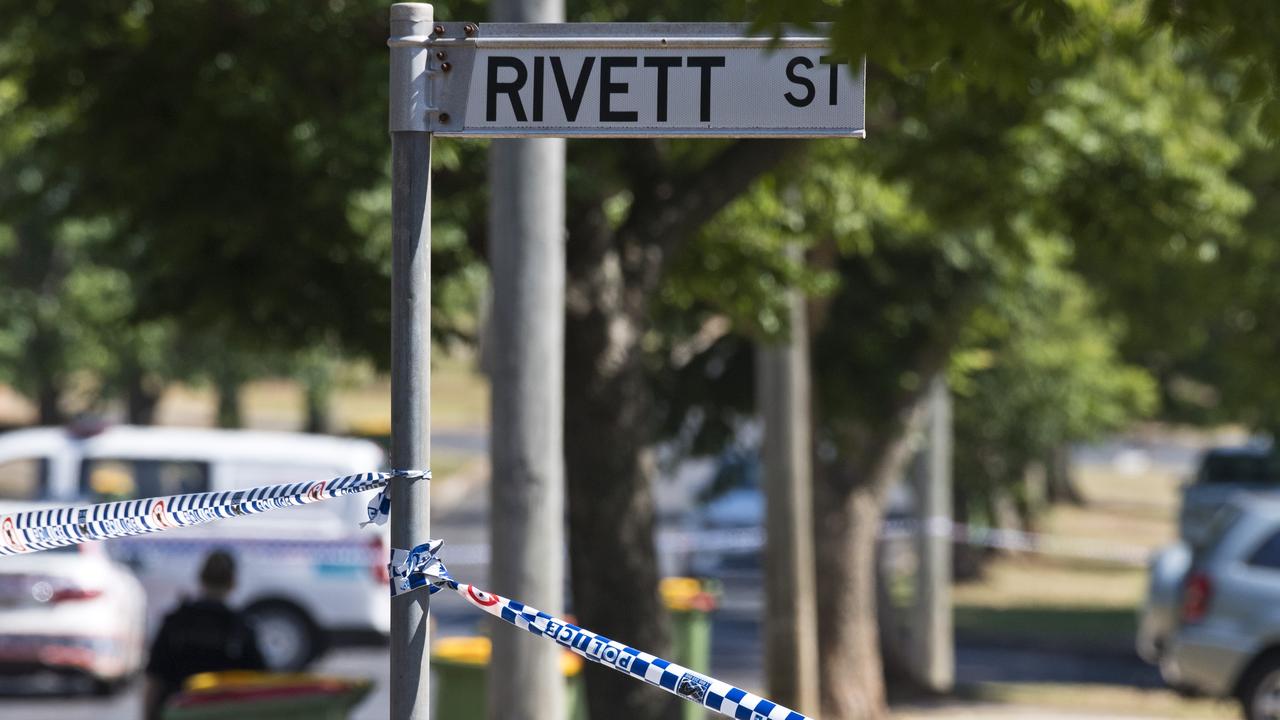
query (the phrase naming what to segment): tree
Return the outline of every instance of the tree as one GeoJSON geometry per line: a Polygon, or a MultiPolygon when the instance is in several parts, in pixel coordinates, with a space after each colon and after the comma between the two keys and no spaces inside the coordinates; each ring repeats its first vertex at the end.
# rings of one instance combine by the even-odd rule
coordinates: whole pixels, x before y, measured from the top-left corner
{"type": "MultiPolygon", "coordinates": [[[[23,381],[52,419],[65,379],[80,369],[104,377],[104,389],[129,397],[132,418],[147,419],[162,381],[194,368],[175,368],[168,347],[203,345],[284,354],[335,341],[351,354],[386,364],[390,244],[386,213],[389,202],[386,127],[386,4],[369,0],[293,6],[234,0],[212,4],[185,0],[155,4],[109,0],[87,8],[73,2],[24,3],[2,0],[0,36],[0,226],[8,226],[12,250],[22,255],[9,268],[28,276],[6,284],[27,294],[8,316],[16,328],[13,343],[35,359],[23,381]],[[110,306],[125,313],[102,323],[105,356],[87,357],[60,336],[76,326],[69,305],[49,299],[88,263],[126,280],[110,306]],[[70,218],[95,227],[94,238],[70,257],[57,235],[70,218]],[[177,327],[198,328],[200,337],[163,337],[177,327]],[[31,292],[44,299],[35,313],[31,292]]],[[[481,207],[482,146],[441,143],[437,153],[435,331],[442,339],[456,335],[468,310],[459,286],[475,290],[474,257],[463,228],[481,207]]],[[[229,390],[246,372],[225,357],[195,374],[215,371],[229,390]]],[[[224,421],[234,422],[234,403],[226,402],[224,421]]]]}
{"type": "MultiPolygon", "coordinates": [[[[1196,69],[1180,64],[1170,37],[1145,33],[1137,16],[1114,17],[1093,15],[1094,33],[1074,36],[1070,53],[1054,42],[1036,64],[1029,90],[1010,94],[1005,68],[986,79],[958,85],[913,75],[894,83],[871,109],[893,123],[890,129],[852,151],[823,147],[794,181],[800,202],[756,206],[773,214],[750,223],[810,237],[810,261],[840,277],[836,292],[814,302],[819,544],[820,616],[823,651],[823,718],[874,717],[885,712],[875,629],[873,553],[883,493],[906,459],[905,429],[911,426],[928,378],[947,366],[977,311],[1008,317],[997,289],[1044,264],[1045,242],[1060,243],[1074,268],[1091,268],[1084,258],[1121,247],[1128,277],[1148,277],[1164,268],[1156,249],[1186,231],[1198,240],[1226,241],[1248,204],[1229,175],[1234,159],[1220,102],[1196,69]],[[1195,118],[1171,116],[1174,106],[1195,118]]],[[[1109,303],[1105,291],[1094,316],[1087,301],[1059,310],[1079,314],[1078,340],[1106,341],[1109,319],[1146,306],[1109,303]]],[[[1120,387],[1088,386],[1088,392],[1103,404],[1092,419],[1110,422],[1115,408],[1141,409],[1142,383],[1130,370],[1120,387]]],[[[731,344],[727,338],[706,351],[723,357],[711,363],[688,362],[693,371],[736,366],[723,356],[731,344]]],[[[710,291],[703,298],[728,318],[738,318],[738,300],[710,291]]],[[[1112,365],[1118,361],[1103,347],[1078,349],[1086,363],[1112,365]]],[[[1189,285],[1178,284],[1186,303],[1197,297],[1189,285]]],[[[1065,301],[1072,285],[1054,290],[1065,301]]],[[[717,277],[738,276],[716,267],[717,277]]]]}
{"type": "MultiPolygon", "coordinates": [[[[606,635],[662,653],[670,640],[667,619],[657,593],[658,573],[654,543],[653,460],[650,449],[658,437],[659,420],[650,383],[648,343],[656,342],[650,307],[677,250],[695,237],[704,225],[766,173],[798,158],[805,145],[792,141],[743,141],[732,142],[624,141],[570,143],[569,152],[566,338],[565,450],[572,587],[575,612],[583,624],[606,635]]],[[[671,699],[604,668],[586,667],[588,702],[594,717],[663,718],[671,699]]],[[[646,7],[593,6],[577,18],[596,21],[654,20],[667,17],[721,19],[715,3],[696,7],[654,2],[646,7]]]]}
{"type": "MultiPolygon", "coordinates": [[[[45,119],[23,107],[21,87],[13,78],[0,74],[0,183],[0,257],[4,258],[0,298],[3,321],[0,325],[0,363],[6,371],[5,379],[36,401],[40,422],[50,424],[63,421],[62,392],[70,371],[69,356],[74,355],[75,332],[69,323],[58,321],[67,298],[66,284],[77,249],[63,237],[60,217],[69,201],[67,175],[50,170],[47,155],[41,152],[34,141],[43,126],[58,126],[61,118],[55,114],[45,119]]],[[[0,41],[0,63],[16,52],[13,44],[0,41]]]]}
{"type": "MultiPolygon", "coordinates": [[[[569,493],[570,550],[575,610],[582,622],[607,636],[660,649],[668,642],[665,615],[658,600],[650,448],[657,430],[646,370],[644,341],[650,332],[649,304],[660,283],[669,255],[757,178],[799,152],[799,144],[782,141],[745,141],[703,148],[662,142],[618,142],[620,153],[582,145],[571,147],[571,162],[592,184],[570,185],[566,333],[566,476],[569,493]]],[[[646,718],[660,717],[667,699],[616,674],[588,669],[588,699],[594,714],[646,718]]]]}
{"type": "MultiPolygon", "coordinates": [[[[825,717],[875,716],[884,710],[875,637],[872,553],[884,490],[905,459],[904,429],[910,425],[927,378],[944,367],[965,320],[1002,263],[1017,263],[1039,218],[1029,211],[1036,199],[1051,207],[1051,198],[1020,179],[1031,159],[1018,142],[1018,131],[1039,126],[1050,109],[1025,89],[1029,78],[1041,89],[1092,69],[1100,49],[1123,54],[1136,45],[1137,17],[1110,18],[1110,8],[1077,8],[1065,3],[1014,4],[990,17],[973,18],[968,8],[940,9],[933,18],[916,6],[885,3],[914,41],[900,44],[923,50],[910,57],[870,55],[874,64],[905,76],[875,98],[870,112],[904,133],[903,138],[880,138],[872,151],[844,153],[827,148],[810,157],[798,179],[808,213],[799,226],[813,241],[812,261],[841,278],[840,289],[816,307],[815,358],[824,478],[819,484],[825,717]],[[916,72],[917,61],[942,46],[960,59],[936,73],[916,72]],[[840,215],[861,192],[884,203],[840,215]],[[956,27],[976,29],[960,49],[947,20],[958,18],[956,27]],[[1125,42],[1103,43],[1111,32],[1124,35],[1125,42]]],[[[627,162],[625,194],[609,184],[620,173],[604,170],[606,152],[578,165],[592,170],[590,202],[571,207],[570,268],[567,429],[576,600],[584,604],[583,621],[605,624],[607,634],[648,629],[618,616],[649,617],[653,607],[633,597],[650,585],[651,567],[646,558],[652,513],[643,469],[652,401],[643,392],[644,343],[655,328],[644,316],[676,247],[717,203],[685,215],[701,178],[713,178],[718,190],[746,191],[750,180],[773,165],[717,176],[710,173],[727,155],[691,175],[663,157],[677,157],[681,146],[654,143],[627,162]],[[591,594],[596,577],[615,591],[610,597],[591,594]],[[683,221],[660,233],[663,211],[683,221]],[[596,539],[592,554],[580,549],[587,538],[596,539]],[[629,551],[635,559],[608,566],[629,551]],[[613,534],[619,545],[597,541],[613,534]],[[610,524],[627,517],[621,531],[610,524]]],[[[705,352],[711,360],[686,362],[691,372],[717,370],[741,377],[742,364],[723,360],[732,339],[715,339],[713,331],[705,352]]],[[[724,317],[741,317],[742,296],[730,298],[731,269],[706,267],[722,290],[713,294],[724,317]]],[[[882,47],[895,37],[874,19],[857,18],[882,47]]],[[[689,344],[652,339],[654,348],[676,351],[689,344]]],[[[683,326],[696,338],[709,325],[688,320],[683,326]]]]}
{"type": "MultiPolygon", "coordinates": [[[[973,307],[981,307],[985,292],[1009,269],[1025,274],[1037,239],[1047,230],[1070,240],[1074,256],[1123,248],[1134,276],[1153,276],[1160,268],[1159,256],[1150,252],[1182,231],[1199,238],[1220,238],[1245,209],[1228,176],[1233,157],[1200,136],[1222,130],[1220,103],[1204,89],[1202,78],[1181,71],[1157,38],[1141,42],[1119,37],[1074,71],[1044,84],[1049,91],[1030,99],[1014,122],[997,126],[988,113],[925,118],[919,138],[885,143],[875,153],[888,162],[885,177],[908,185],[912,199],[931,221],[927,250],[881,252],[882,240],[867,262],[842,269],[843,283],[828,317],[872,319],[853,334],[848,324],[829,324],[816,340],[824,418],[836,456],[819,482],[819,522],[823,530],[820,601],[824,655],[824,717],[874,716],[881,702],[873,631],[871,555],[879,523],[878,498],[903,461],[902,433],[916,409],[922,380],[944,366],[973,307]],[[1168,83],[1159,94],[1144,93],[1141,67],[1168,83]],[[1186,126],[1164,111],[1173,103],[1197,116],[1186,126]],[[1090,159],[1061,166],[1045,164],[1051,152],[1090,159]],[[928,278],[933,291],[909,291],[908,278],[928,278]],[[1085,118],[1078,133],[1056,131],[1071,117],[1085,118]],[[1118,139],[1101,155],[1089,155],[1100,137],[1118,139]],[[1061,185],[1041,185],[1040,175],[1060,172],[1061,185]],[[1142,203],[1146,197],[1161,198],[1163,203],[1142,203]]],[[[901,228],[887,228],[881,237],[901,235],[901,228]]]]}
{"type": "Polygon", "coordinates": [[[1093,440],[1154,412],[1157,397],[1154,380],[1142,368],[1124,363],[1119,353],[1120,323],[1101,317],[1096,300],[1083,280],[1065,266],[1070,246],[1060,238],[1043,238],[1028,242],[1026,264],[994,279],[986,298],[964,325],[947,371],[955,398],[955,469],[958,517],[984,516],[987,523],[999,522],[992,506],[999,497],[1012,495],[1025,523],[1033,512],[1024,482],[1029,466],[1047,461],[1059,447],[1069,443],[1093,440]]]}
{"type": "MultiPolygon", "coordinates": [[[[1276,220],[1275,191],[1280,155],[1256,120],[1266,110],[1255,103],[1234,103],[1218,109],[1227,132],[1199,132],[1194,144],[1174,148],[1173,157],[1186,161],[1168,165],[1169,191],[1209,208],[1234,207],[1233,222],[1214,226],[1215,211],[1202,217],[1168,219],[1167,242],[1154,248],[1158,270],[1145,276],[1136,271],[1132,257],[1121,249],[1096,248],[1073,258],[1073,266],[1095,281],[1101,306],[1107,311],[1139,317],[1123,335],[1121,349],[1127,359],[1148,368],[1160,382],[1162,416],[1174,422],[1202,424],[1239,423],[1274,434],[1280,427],[1276,412],[1280,389],[1270,368],[1280,330],[1273,321],[1279,315],[1272,281],[1279,265],[1272,235],[1276,220]],[[1231,175],[1207,186],[1215,191],[1188,197],[1184,188],[1194,186],[1186,179],[1221,164],[1214,156],[1230,158],[1231,175]],[[1194,297],[1194,302],[1170,303],[1169,297],[1194,297]]],[[[1190,55],[1213,81],[1212,87],[1233,92],[1244,79],[1238,74],[1215,71],[1199,52],[1190,55]]],[[[1088,208],[1097,217],[1113,221],[1126,217],[1117,207],[1102,205],[1088,208]]],[[[1131,139],[1118,136],[1097,147],[1105,155],[1131,139]]],[[[1117,204],[1140,208],[1142,199],[1118,197],[1117,204]]],[[[1174,103],[1197,102],[1192,96],[1174,103]]]]}
{"type": "MultiPolygon", "coordinates": [[[[309,6],[247,2],[97,3],[89,10],[69,2],[23,3],[5,1],[0,10],[9,21],[0,33],[0,70],[17,85],[26,114],[66,119],[35,138],[34,147],[68,176],[66,215],[111,218],[111,248],[136,285],[138,318],[181,316],[189,324],[221,327],[246,339],[286,348],[300,348],[333,331],[352,349],[386,359],[388,247],[385,224],[369,220],[369,210],[386,204],[386,3],[368,1],[309,6]],[[334,48],[348,48],[341,62],[332,62],[334,48]]],[[[442,243],[436,249],[442,279],[467,262],[468,250],[452,220],[474,208],[473,200],[449,206],[461,188],[447,181],[454,168],[482,175],[474,160],[482,147],[447,145],[440,150],[442,243]]]]}

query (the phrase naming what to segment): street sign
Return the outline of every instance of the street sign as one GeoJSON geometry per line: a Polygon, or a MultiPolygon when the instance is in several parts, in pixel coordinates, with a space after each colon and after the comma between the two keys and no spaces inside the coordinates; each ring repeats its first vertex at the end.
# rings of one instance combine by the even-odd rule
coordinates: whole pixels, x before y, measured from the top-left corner
{"type": "Polygon", "coordinates": [[[399,111],[403,129],[433,132],[443,136],[502,137],[708,137],[864,137],[864,63],[831,55],[826,28],[779,37],[751,35],[749,24],[706,23],[508,24],[438,23],[429,36],[391,38],[392,47],[427,47],[424,87],[393,100],[393,127],[399,111]]]}

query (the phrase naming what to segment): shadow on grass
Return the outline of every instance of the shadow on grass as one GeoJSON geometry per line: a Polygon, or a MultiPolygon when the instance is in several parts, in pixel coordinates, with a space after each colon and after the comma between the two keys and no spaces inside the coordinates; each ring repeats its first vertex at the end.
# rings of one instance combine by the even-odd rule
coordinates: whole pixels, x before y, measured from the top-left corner
{"type": "Polygon", "coordinates": [[[1075,606],[1036,605],[1011,608],[999,608],[972,606],[956,606],[954,617],[957,640],[962,642],[1003,645],[1040,650],[1058,650],[1075,653],[1133,654],[1137,620],[1134,610],[1130,608],[1075,606]]]}

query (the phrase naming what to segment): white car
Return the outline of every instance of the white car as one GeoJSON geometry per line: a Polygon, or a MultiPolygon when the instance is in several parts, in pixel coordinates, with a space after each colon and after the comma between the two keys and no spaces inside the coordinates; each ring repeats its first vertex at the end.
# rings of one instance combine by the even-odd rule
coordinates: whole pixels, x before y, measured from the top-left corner
{"type": "Polygon", "coordinates": [[[96,692],[109,692],[141,672],[145,657],[145,596],[142,588],[127,569],[110,560],[101,544],[91,543],[37,554],[0,557],[0,674],[12,676],[49,674],[87,681],[96,692]]]}
{"type": "MultiPolygon", "coordinates": [[[[206,554],[224,548],[236,558],[239,578],[230,603],[246,609],[258,632],[259,642],[268,665],[278,669],[300,669],[333,642],[386,639],[390,626],[386,527],[359,528],[369,496],[350,496],[252,516],[227,519],[200,526],[105,542],[111,557],[131,567],[147,591],[149,628],[156,629],[162,616],[197,590],[197,572],[206,554]]],[[[263,485],[319,480],[380,469],[385,459],[380,447],[369,441],[297,433],[116,426],[77,431],[60,428],[24,429],[0,435],[0,499],[35,500],[65,504],[108,501],[197,492],[237,490],[263,485]]]]}

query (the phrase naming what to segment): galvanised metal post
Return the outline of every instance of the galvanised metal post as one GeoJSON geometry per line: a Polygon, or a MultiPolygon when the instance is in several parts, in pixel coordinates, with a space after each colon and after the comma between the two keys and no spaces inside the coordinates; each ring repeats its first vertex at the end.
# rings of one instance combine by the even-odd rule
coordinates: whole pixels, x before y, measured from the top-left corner
{"type": "MultiPolygon", "coordinates": [[[[772,699],[806,713],[817,714],[819,699],[819,666],[812,483],[811,388],[808,323],[805,297],[798,288],[785,289],[790,335],[784,343],[764,345],[757,349],[757,395],[764,426],[762,453],[766,507],[765,576],[771,579],[766,585],[764,634],[766,682],[772,699]]],[[[799,246],[791,245],[786,252],[797,262],[805,260],[799,246]]]]}
{"type": "MultiPolygon", "coordinates": [[[[390,127],[392,147],[392,216],[391,413],[391,464],[396,469],[424,469],[429,467],[430,372],[431,133],[428,126],[430,54],[420,40],[433,32],[433,5],[419,3],[392,4],[390,15],[390,127]]],[[[426,720],[430,718],[429,625],[429,593],[407,593],[391,600],[390,717],[394,720],[426,720]]],[[[393,547],[408,549],[430,537],[430,481],[400,478],[392,481],[391,540],[393,547]]]]}
{"type": "Polygon", "coordinates": [[[927,402],[929,406],[923,471],[917,476],[919,531],[916,539],[918,560],[913,625],[913,660],[918,680],[931,692],[948,693],[954,686],[954,639],[951,590],[952,572],[952,552],[949,522],[952,516],[953,470],[952,446],[953,436],[951,397],[944,375],[940,374],[931,381],[927,402]]]}
{"type": "MultiPolygon", "coordinates": [[[[565,281],[565,140],[560,138],[501,138],[490,142],[490,179],[489,248],[493,294],[487,363],[491,384],[490,578],[494,590],[554,614],[563,613],[565,574],[563,404],[565,281]]],[[[513,633],[494,624],[490,676],[503,681],[488,683],[488,717],[492,720],[564,720],[567,697],[559,663],[560,648],[525,633],[513,633]]],[[[562,23],[564,0],[493,0],[490,14],[495,21],[526,23],[562,23]]]]}

